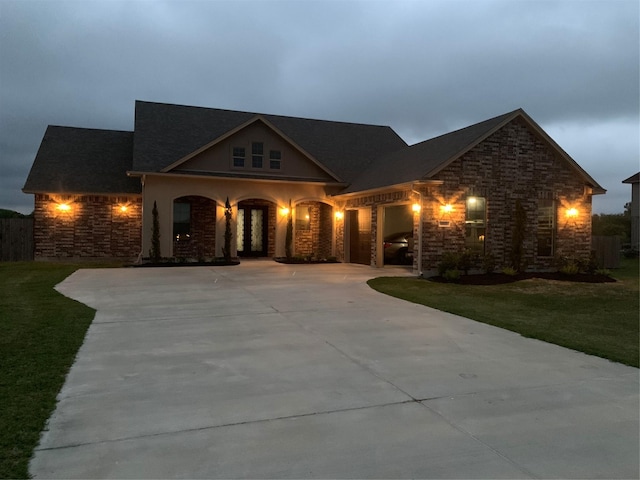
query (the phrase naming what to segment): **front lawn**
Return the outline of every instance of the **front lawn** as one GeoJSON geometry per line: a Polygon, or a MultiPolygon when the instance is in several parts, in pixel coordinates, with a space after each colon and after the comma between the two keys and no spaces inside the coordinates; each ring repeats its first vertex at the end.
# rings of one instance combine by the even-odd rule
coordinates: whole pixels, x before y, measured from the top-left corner
{"type": "Polygon", "coordinates": [[[422,279],[402,277],[382,277],[370,280],[368,284],[373,288],[386,294],[517,332],[524,336],[538,339],[633,366],[639,367],[639,259],[623,259],[620,268],[613,271],[616,283],[583,283],[534,279],[499,285],[468,285],[437,283],[422,279]]]}
{"type": "Polygon", "coordinates": [[[33,450],[38,444],[39,436],[56,404],[56,398],[96,311],[60,294],[52,288],[81,266],[77,265],[31,262],[15,263],[0,263],[0,478],[28,478],[28,463],[33,450]]]}

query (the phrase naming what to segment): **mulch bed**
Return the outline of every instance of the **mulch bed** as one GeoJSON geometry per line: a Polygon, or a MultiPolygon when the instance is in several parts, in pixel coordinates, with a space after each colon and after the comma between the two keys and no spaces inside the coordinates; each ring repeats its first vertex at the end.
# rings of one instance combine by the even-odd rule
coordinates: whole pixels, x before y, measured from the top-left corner
{"type": "MultiPolygon", "coordinates": [[[[614,278],[605,275],[593,274],[586,274],[582,273],[573,275],[568,275],[557,272],[532,272],[528,273],[522,273],[515,275],[507,275],[502,273],[462,275],[455,283],[467,285],[495,285],[511,283],[523,280],[537,278],[550,280],[589,283],[606,283],[617,282],[614,278]]],[[[440,283],[452,283],[439,276],[428,277],[427,280],[440,283]]]]}

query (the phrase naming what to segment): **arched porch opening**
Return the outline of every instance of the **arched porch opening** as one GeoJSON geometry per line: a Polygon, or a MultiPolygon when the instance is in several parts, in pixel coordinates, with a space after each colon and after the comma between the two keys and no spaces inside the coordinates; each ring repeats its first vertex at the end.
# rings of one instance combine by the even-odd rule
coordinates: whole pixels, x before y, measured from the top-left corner
{"type": "Polygon", "coordinates": [[[177,258],[192,258],[200,260],[215,257],[216,225],[216,201],[202,196],[191,195],[176,198],[173,202],[173,256],[177,258]]]}
{"type": "Polygon", "coordinates": [[[333,207],[325,203],[317,201],[304,201],[296,204],[295,208],[294,229],[294,251],[296,256],[300,256],[309,257],[317,259],[325,259],[332,256],[333,218],[333,207]]]}

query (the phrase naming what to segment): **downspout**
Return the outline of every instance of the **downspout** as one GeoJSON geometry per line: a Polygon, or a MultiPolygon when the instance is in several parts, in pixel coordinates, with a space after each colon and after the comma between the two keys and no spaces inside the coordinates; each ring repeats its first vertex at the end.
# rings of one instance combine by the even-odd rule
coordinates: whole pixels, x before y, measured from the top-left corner
{"type": "MultiPolygon", "coordinates": [[[[422,214],[423,204],[423,200],[422,193],[414,188],[416,186],[412,183],[411,190],[412,192],[418,195],[419,201],[420,209],[418,213],[419,218],[418,227],[418,265],[418,273],[419,277],[423,277],[422,261],[422,257],[423,233],[422,235],[423,227],[422,214]]],[[[414,243],[414,249],[415,247],[415,241],[414,243]]]]}

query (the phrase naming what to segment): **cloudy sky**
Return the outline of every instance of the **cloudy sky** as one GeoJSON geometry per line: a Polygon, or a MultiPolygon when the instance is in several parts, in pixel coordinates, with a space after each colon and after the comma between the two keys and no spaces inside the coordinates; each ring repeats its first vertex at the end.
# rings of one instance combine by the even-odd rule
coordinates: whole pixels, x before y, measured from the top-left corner
{"type": "Polygon", "coordinates": [[[495,0],[349,1],[327,0],[236,1],[0,0],[0,207],[28,213],[33,209],[33,197],[20,192],[48,124],[132,131],[135,99],[333,120],[389,125],[410,144],[523,107],[608,193],[593,200],[595,213],[620,213],[630,197],[630,187],[620,181],[639,171],[639,44],[639,2],[635,0],[495,0]]]}

